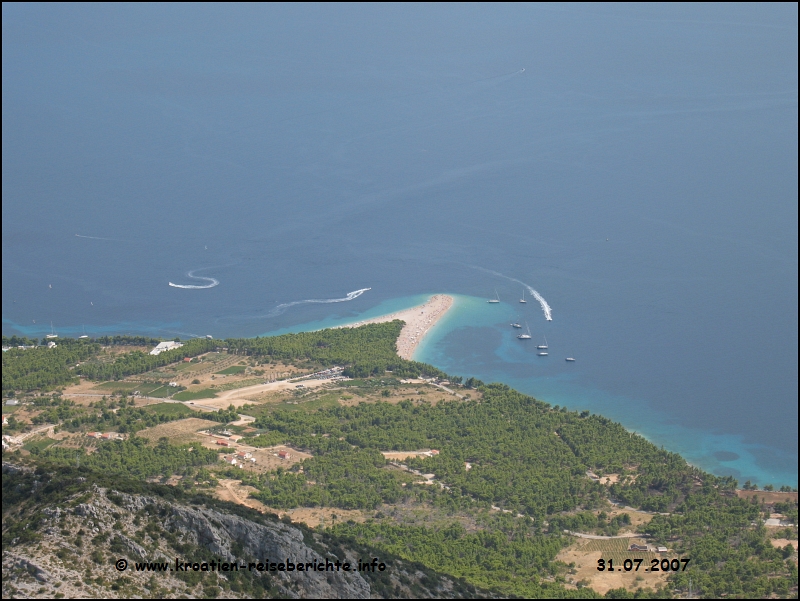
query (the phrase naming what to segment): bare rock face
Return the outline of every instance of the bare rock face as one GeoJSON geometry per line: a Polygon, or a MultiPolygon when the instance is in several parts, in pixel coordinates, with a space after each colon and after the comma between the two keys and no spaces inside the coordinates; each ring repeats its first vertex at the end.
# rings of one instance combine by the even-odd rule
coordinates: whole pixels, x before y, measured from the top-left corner
{"type": "MultiPolygon", "coordinates": [[[[209,550],[211,556],[225,561],[242,563],[259,562],[283,562],[304,563],[325,562],[326,558],[305,544],[302,533],[295,527],[280,523],[258,524],[235,515],[224,514],[212,509],[197,509],[173,505],[172,514],[165,523],[167,530],[180,532],[193,543],[209,550]],[[244,550],[241,557],[235,557],[232,551],[235,544],[244,550]]],[[[358,572],[332,571],[280,571],[271,573],[281,580],[282,584],[300,597],[321,598],[370,598],[370,587],[358,572]]]]}
{"type": "MultiPolygon", "coordinates": [[[[62,496],[50,491],[48,501],[26,500],[21,511],[9,510],[4,515],[4,547],[2,555],[2,598],[208,598],[319,598],[342,599],[381,598],[434,598],[493,597],[449,576],[436,573],[396,557],[385,557],[388,569],[377,572],[357,572],[359,558],[381,555],[377,550],[336,537],[277,520],[277,518],[202,497],[178,500],[169,488],[166,495],[125,493],[89,483],[62,496]],[[311,569],[269,571],[269,566],[288,562],[311,569]],[[238,565],[237,575],[227,568],[207,569],[214,562],[238,565]],[[350,571],[344,571],[344,563],[350,563],[350,571]]],[[[20,480],[4,483],[12,490],[19,487],[27,497],[47,480],[47,476],[3,465],[4,477],[20,480]]]]}

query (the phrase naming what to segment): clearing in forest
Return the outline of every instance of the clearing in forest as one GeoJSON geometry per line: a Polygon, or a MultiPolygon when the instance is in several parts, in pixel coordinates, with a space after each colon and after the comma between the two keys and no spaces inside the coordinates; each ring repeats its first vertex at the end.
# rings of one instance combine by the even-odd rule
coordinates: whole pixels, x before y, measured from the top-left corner
{"type": "Polygon", "coordinates": [[[656,558],[661,559],[661,555],[656,553],[627,551],[630,544],[647,545],[646,539],[627,538],[623,539],[594,540],[590,539],[575,539],[574,543],[560,552],[556,559],[568,565],[574,563],[574,573],[567,576],[568,580],[572,584],[582,581],[603,596],[609,589],[624,588],[632,591],[638,588],[649,588],[654,589],[665,584],[669,572],[647,572],[651,564],[650,560],[656,558]],[[642,559],[639,570],[626,572],[623,568],[625,559],[642,559]],[[613,560],[614,571],[598,571],[598,562],[601,558],[606,562],[613,560]]]}
{"type": "Polygon", "coordinates": [[[139,431],[137,435],[156,442],[162,437],[167,437],[172,444],[184,444],[201,441],[207,437],[197,434],[198,431],[221,425],[214,421],[195,418],[187,418],[181,420],[160,424],[152,428],[139,431]]]}

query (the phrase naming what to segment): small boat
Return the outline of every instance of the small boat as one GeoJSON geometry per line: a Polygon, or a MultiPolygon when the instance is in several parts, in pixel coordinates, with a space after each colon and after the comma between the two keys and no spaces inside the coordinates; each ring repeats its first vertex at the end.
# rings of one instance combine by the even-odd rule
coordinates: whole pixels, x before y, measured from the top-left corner
{"type": "Polygon", "coordinates": [[[54,331],[52,321],[51,324],[51,334],[45,336],[46,339],[51,339],[58,338],[58,336],[54,331]]]}
{"type": "Polygon", "coordinates": [[[568,362],[575,362],[575,359],[571,357],[567,357],[565,360],[568,362]]]}
{"type": "Polygon", "coordinates": [[[546,335],[544,338],[544,343],[540,345],[537,346],[538,349],[548,349],[547,341],[546,340],[546,335]]]}
{"type": "Polygon", "coordinates": [[[519,302],[525,304],[527,303],[527,300],[525,300],[524,293],[525,289],[523,287],[522,296],[522,300],[521,298],[519,302]]]}
{"type": "Polygon", "coordinates": [[[530,339],[531,337],[530,331],[527,322],[526,323],[527,334],[521,334],[517,336],[517,338],[523,340],[530,339]]]}
{"type": "Polygon", "coordinates": [[[539,352],[538,354],[537,352],[538,356],[548,356],[548,353],[546,352],[539,352]]]}
{"type": "Polygon", "coordinates": [[[496,289],[495,288],[496,297],[495,299],[491,299],[486,302],[490,303],[500,303],[499,296],[496,289]]]}

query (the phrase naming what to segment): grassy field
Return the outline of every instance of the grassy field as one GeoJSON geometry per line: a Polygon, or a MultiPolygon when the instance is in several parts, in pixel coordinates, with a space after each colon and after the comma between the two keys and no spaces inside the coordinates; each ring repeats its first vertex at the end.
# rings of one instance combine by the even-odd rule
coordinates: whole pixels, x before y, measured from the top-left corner
{"type": "Polygon", "coordinates": [[[216,372],[216,374],[227,375],[233,375],[242,373],[246,371],[246,366],[240,365],[236,365],[227,368],[223,370],[216,372]]]}
{"type": "Polygon", "coordinates": [[[189,401],[216,397],[216,390],[210,388],[206,388],[195,391],[182,391],[174,395],[173,398],[180,401],[189,401]]]}
{"type": "Polygon", "coordinates": [[[159,404],[149,405],[144,408],[147,411],[154,413],[158,415],[179,416],[187,417],[198,413],[182,404],[176,403],[157,403],[159,404]]]}
{"type": "Polygon", "coordinates": [[[141,390],[140,386],[146,386],[146,384],[141,384],[137,382],[115,381],[105,382],[94,387],[97,390],[107,391],[111,393],[117,392],[120,393],[124,392],[129,394],[135,390],[141,390]]]}
{"type": "Polygon", "coordinates": [[[38,438],[40,439],[33,440],[26,443],[23,447],[27,451],[35,453],[40,451],[48,447],[57,441],[47,438],[38,438]]]}

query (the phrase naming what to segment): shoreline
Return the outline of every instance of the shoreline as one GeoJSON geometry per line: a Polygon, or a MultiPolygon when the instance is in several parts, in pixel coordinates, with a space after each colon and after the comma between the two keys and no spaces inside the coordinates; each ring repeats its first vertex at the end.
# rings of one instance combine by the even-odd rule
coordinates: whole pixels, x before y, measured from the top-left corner
{"type": "Polygon", "coordinates": [[[405,325],[402,329],[396,343],[398,355],[403,359],[411,360],[415,351],[425,336],[452,307],[454,303],[454,297],[443,294],[435,294],[423,304],[389,314],[368,319],[338,327],[358,327],[363,325],[393,321],[398,319],[404,321],[405,325]]]}

